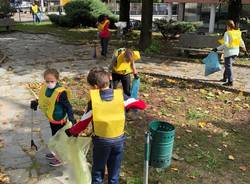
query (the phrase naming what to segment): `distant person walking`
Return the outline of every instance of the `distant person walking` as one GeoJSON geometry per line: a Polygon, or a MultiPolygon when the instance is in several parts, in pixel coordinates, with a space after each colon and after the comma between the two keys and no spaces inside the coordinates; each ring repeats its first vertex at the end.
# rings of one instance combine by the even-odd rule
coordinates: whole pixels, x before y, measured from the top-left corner
{"type": "Polygon", "coordinates": [[[106,59],[108,48],[108,43],[111,35],[109,29],[110,22],[108,18],[108,16],[104,15],[100,15],[98,18],[97,26],[99,33],[100,34],[98,34],[101,41],[101,55],[105,57],[106,59]]]}
{"type": "Polygon", "coordinates": [[[246,48],[243,40],[241,35],[241,31],[236,27],[234,22],[231,20],[229,20],[226,25],[227,26],[227,30],[224,35],[224,38],[220,40],[219,41],[221,45],[218,47],[213,49],[213,51],[217,52],[219,50],[223,50],[224,52],[224,62],[225,70],[223,75],[223,79],[219,80],[222,82],[224,82],[223,85],[228,86],[233,86],[233,75],[232,66],[235,59],[239,54],[240,50],[240,46],[242,48],[245,53],[246,53],[246,48]]]}
{"type": "Polygon", "coordinates": [[[33,19],[33,22],[36,23],[40,23],[41,21],[39,16],[40,10],[39,11],[39,6],[37,4],[39,3],[36,1],[34,2],[33,3],[31,7],[31,11],[33,19]]]}

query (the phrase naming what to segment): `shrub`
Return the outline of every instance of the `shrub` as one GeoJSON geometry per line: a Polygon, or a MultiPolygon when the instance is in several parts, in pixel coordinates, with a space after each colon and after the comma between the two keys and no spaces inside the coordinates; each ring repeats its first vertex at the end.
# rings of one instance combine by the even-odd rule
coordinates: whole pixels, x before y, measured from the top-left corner
{"type": "Polygon", "coordinates": [[[9,0],[1,0],[0,3],[0,18],[8,17],[12,16],[12,12],[14,11],[12,7],[10,5],[9,0]]]}
{"type": "Polygon", "coordinates": [[[82,26],[95,27],[97,19],[101,14],[105,14],[109,16],[110,18],[111,24],[111,28],[112,26],[116,20],[116,18],[114,15],[108,8],[104,3],[99,0],[75,0],[68,3],[64,6],[64,8],[66,15],[64,16],[60,16],[64,18],[60,18],[55,16],[56,15],[50,16],[49,16],[52,23],[56,24],[60,26],[64,26],[68,27],[70,24],[70,27],[78,26],[82,26]],[[67,22],[72,20],[72,23],[67,22]],[[65,21],[65,25],[61,25],[64,23],[65,21]]]}
{"type": "Polygon", "coordinates": [[[145,51],[146,54],[159,54],[161,49],[161,46],[159,42],[154,40],[153,40],[150,46],[151,47],[148,47],[145,51]]]}
{"type": "Polygon", "coordinates": [[[53,24],[63,27],[74,27],[76,26],[75,22],[71,19],[72,18],[64,15],[60,15],[52,14],[47,16],[49,16],[49,18],[53,24]]]}
{"type": "Polygon", "coordinates": [[[162,34],[164,38],[174,37],[175,36],[179,34],[189,32],[193,32],[197,30],[197,28],[199,25],[198,23],[184,22],[175,21],[171,20],[169,21],[165,19],[156,19],[154,23],[162,34]]]}

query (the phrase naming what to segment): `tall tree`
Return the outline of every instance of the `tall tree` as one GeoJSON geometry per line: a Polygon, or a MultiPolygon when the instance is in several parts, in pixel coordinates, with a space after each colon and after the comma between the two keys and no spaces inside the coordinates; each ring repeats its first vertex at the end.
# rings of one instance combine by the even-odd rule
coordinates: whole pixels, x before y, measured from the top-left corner
{"type": "Polygon", "coordinates": [[[234,24],[238,24],[240,20],[240,16],[242,8],[242,5],[241,0],[229,0],[228,3],[228,19],[232,20],[236,23],[234,24]]]}
{"type": "Polygon", "coordinates": [[[122,21],[127,22],[127,28],[129,28],[130,12],[130,0],[120,0],[120,8],[119,13],[120,11],[119,16],[119,20],[122,21]]]}
{"type": "Polygon", "coordinates": [[[142,3],[142,24],[140,36],[140,46],[143,51],[151,45],[152,35],[152,26],[153,8],[153,0],[143,0],[142,3]]]}

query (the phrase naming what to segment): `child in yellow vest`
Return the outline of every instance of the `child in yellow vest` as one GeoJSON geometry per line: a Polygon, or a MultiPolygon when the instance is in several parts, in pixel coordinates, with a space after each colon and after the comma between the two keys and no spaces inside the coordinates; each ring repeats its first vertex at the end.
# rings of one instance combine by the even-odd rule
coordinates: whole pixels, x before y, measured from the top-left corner
{"type": "Polygon", "coordinates": [[[112,62],[110,66],[110,69],[112,73],[113,87],[115,89],[116,89],[120,81],[121,81],[123,88],[124,93],[128,96],[131,96],[130,90],[131,88],[131,84],[130,74],[133,73],[135,78],[138,79],[137,71],[135,65],[135,61],[137,61],[141,59],[139,51],[133,51],[129,49],[125,48],[119,48],[115,53],[113,57],[112,62]]]}
{"type": "Polygon", "coordinates": [[[86,129],[91,122],[93,126],[93,146],[93,156],[92,179],[92,184],[102,184],[104,179],[105,167],[107,164],[108,172],[108,183],[113,184],[119,184],[119,176],[122,158],[123,154],[124,144],[126,137],[124,133],[125,123],[125,110],[132,109],[145,109],[146,105],[143,101],[131,98],[123,94],[122,90],[118,89],[114,89],[109,88],[110,74],[103,69],[97,67],[90,70],[88,75],[87,80],[91,87],[90,94],[91,100],[88,104],[88,109],[84,114],[80,122],[65,131],[68,136],[78,136],[80,132],[86,129]]]}
{"type": "MultiPolygon", "coordinates": [[[[54,136],[58,130],[62,128],[67,122],[67,120],[71,121],[74,124],[76,121],[73,114],[72,107],[69,101],[69,99],[70,95],[68,90],[67,90],[59,84],[58,79],[59,81],[59,74],[57,70],[55,69],[47,69],[44,73],[44,78],[45,82],[41,88],[39,96],[39,99],[31,101],[31,109],[36,110],[38,106],[48,119],[51,128],[52,134],[52,136],[54,136]]],[[[54,154],[52,153],[48,153],[50,154],[46,154],[46,158],[50,160],[51,160],[50,165],[53,166],[57,166],[61,165],[60,160],[56,159],[54,154]]]]}

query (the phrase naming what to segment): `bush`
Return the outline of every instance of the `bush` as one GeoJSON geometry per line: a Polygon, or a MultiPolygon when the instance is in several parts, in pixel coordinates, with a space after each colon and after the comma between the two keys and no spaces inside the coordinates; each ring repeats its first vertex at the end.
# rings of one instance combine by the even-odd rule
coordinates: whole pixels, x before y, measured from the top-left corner
{"type": "Polygon", "coordinates": [[[156,19],[154,23],[162,34],[164,38],[175,37],[176,35],[188,32],[193,32],[197,30],[197,28],[199,25],[198,23],[184,22],[174,21],[172,20],[168,21],[165,19],[156,19]]]}
{"type": "Polygon", "coordinates": [[[1,0],[0,3],[0,18],[8,17],[12,16],[12,12],[14,12],[14,10],[10,5],[9,0],[1,0]]]}
{"type": "Polygon", "coordinates": [[[150,46],[151,47],[148,47],[145,51],[146,54],[159,54],[161,50],[161,46],[159,42],[154,40],[153,40],[150,46]]]}
{"type": "Polygon", "coordinates": [[[95,27],[97,19],[101,14],[105,14],[109,16],[110,18],[111,24],[111,28],[112,26],[116,20],[116,19],[115,15],[111,12],[105,4],[99,0],[77,0],[67,3],[64,7],[64,8],[66,15],[57,17],[54,15],[49,17],[52,23],[53,23],[60,26],[69,27],[82,26],[95,27]],[[71,21],[71,23],[68,22],[71,21]],[[65,23],[65,25],[62,24],[65,23]]]}
{"type": "Polygon", "coordinates": [[[70,17],[62,15],[60,16],[61,15],[51,14],[53,15],[49,15],[48,14],[49,18],[53,24],[63,27],[75,27],[76,25],[75,23],[70,17]]]}

